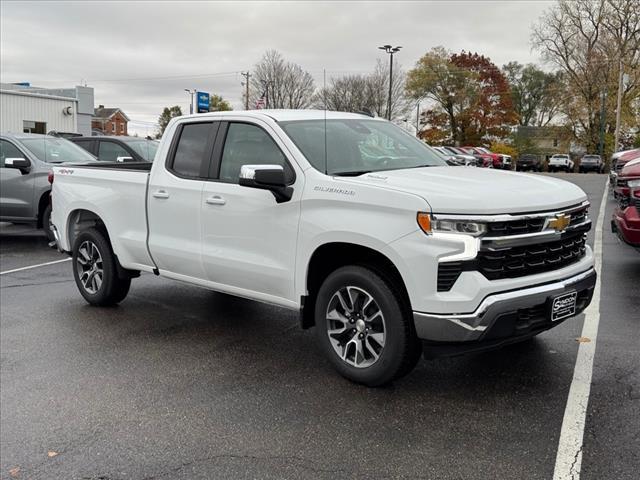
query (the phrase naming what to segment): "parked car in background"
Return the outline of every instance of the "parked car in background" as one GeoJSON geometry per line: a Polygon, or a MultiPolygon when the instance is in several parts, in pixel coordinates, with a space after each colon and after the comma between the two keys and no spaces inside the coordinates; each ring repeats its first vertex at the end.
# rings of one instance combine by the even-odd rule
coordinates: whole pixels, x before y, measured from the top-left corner
{"type": "Polygon", "coordinates": [[[486,168],[499,168],[495,166],[500,164],[500,159],[495,155],[488,154],[479,150],[475,147],[469,147],[461,147],[467,153],[475,156],[478,162],[478,166],[486,168]]]}
{"type": "Polygon", "coordinates": [[[613,232],[618,234],[621,239],[628,244],[640,250],[640,159],[629,161],[622,170],[617,182],[624,180],[624,187],[615,187],[618,192],[618,205],[613,214],[611,224],[613,232]]]}
{"type": "Polygon", "coordinates": [[[523,154],[518,157],[516,164],[516,171],[531,171],[542,172],[544,169],[544,162],[539,155],[531,154],[523,154]]]}
{"type": "Polygon", "coordinates": [[[629,190],[630,188],[629,183],[638,180],[638,165],[640,165],[640,158],[626,162],[617,177],[614,189],[615,194],[614,197],[623,201],[629,197],[629,190]]]}
{"type": "Polygon", "coordinates": [[[554,154],[550,159],[548,164],[548,168],[549,172],[563,171],[568,173],[574,171],[574,163],[568,154],[554,154]]]}
{"type": "Polygon", "coordinates": [[[617,179],[622,169],[627,163],[636,159],[640,158],[640,149],[634,149],[615,153],[612,156],[612,162],[609,177],[611,187],[613,187],[614,195],[614,199],[616,196],[615,188],[617,179]]]}
{"type": "Polygon", "coordinates": [[[462,148],[458,147],[448,146],[444,146],[443,148],[448,151],[455,155],[459,158],[464,159],[465,165],[470,166],[478,166],[480,162],[477,157],[464,151],[462,148]]]}
{"type": "Polygon", "coordinates": [[[135,137],[117,136],[82,136],[68,139],[97,157],[99,161],[116,162],[152,162],[155,156],[159,143],[158,141],[135,137]]]}
{"type": "Polygon", "coordinates": [[[38,228],[42,228],[52,241],[53,237],[49,227],[51,212],[50,196],[51,186],[48,177],[53,164],[72,163],[92,163],[97,160],[89,153],[63,138],[37,134],[18,134],[6,133],[0,135],[0,221],[22,224],[31,224],[38,228]]]}
{"type": "Polygon", "coordinates": [[[494,163],[494,168],[511,169],[512,158],[510,155],[494,153],[487,149],[483,147],[476,147],[476,149],[486,154],[491,155],[494,163]],[[496,161],[496,156],[497,158],[497,164],[496,161]]]}
{"type": "Polygon", "coordinates": [[[579,173],[587,173],[590,171],[594,171],[597,173],[604,173],[604,163],[600,155],[591,154],[587,154],[582,157],[579,164],[578,169],[579,173]]]}
{"type": "Polygon", "coordinates": [[[468,155],[462,155],[453,153],[449,150],[444,147],[439,146],[437,147],[431,147],[433,148],[444,157],[449,164],[455,166],[476,166],[476,160],[474,156],[468,155]]]}

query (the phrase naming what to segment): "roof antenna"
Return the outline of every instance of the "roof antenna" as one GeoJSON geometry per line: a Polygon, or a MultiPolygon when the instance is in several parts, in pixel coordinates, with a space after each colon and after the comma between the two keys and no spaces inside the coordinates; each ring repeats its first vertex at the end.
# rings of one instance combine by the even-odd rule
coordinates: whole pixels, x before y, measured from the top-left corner
{"type": "Polygon", "coordinates": [[[326,69],[323,69],[323,92],[324,114],[324,145],[325,175],[328,175],[328,167],[327,138],[327,108],[326,97],[327,93],[326,86],[326,69]]]}

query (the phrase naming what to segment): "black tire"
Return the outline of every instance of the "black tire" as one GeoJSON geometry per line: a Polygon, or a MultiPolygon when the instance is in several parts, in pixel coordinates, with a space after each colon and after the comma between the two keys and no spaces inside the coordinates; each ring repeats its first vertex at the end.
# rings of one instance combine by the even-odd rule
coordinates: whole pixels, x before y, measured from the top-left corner
{"type": "Polygon", "coordinates": [[[416,335],[410,309],[399,293],[375,271],[365,266],[345,266],[334,271],[325,279],[318,292],[315,304],[315,313],[316,331],[321,348],[339,373],[351,381],[373,387],[384,385],[409,373],[419,361],[421,352],[421,344],[416,335]],[[346,321],[336,320],[345,331],[335,335],[342,335],[340,342],[346,340],[346,347],[339,343],[335,347],[329,339],[327,313],[332,305],[336,305],[335,310],[341,309],[336,299],[339,292],[345,292],[348,286],[356,290],[354,301],[346,299],[352,310],[343,309],[341,317],[346,321]],[[368,359],[362,356],[361,366],[355,366],[358,362],[358,356],[355,350],[359,337],[364,338],[360,343],[369,355],[368,359]],[[373,344],[367,335],[378,335],[381,329],[384,333],[382,346],[373,340],[373,344]],[[373,300],[366,309],[361,309],[356,305],[366,303],[358,297],[369,295],[373,300]],[[344,360],[336,350],[340,348],[347,358],[350,352],[354,352],[351,361],[344,360]],[[372,355],[371,344],[380,346],[376,356],[372,355]],[[378,324],[364,322],[368,318],[377,318],[378,324]],[[377,308],[382,315],[378,316],[371,314],[372,308],[374,312],[377,308]],[[348,324],[346,315],[352,315],[348,324]]]}
{"type": "Polygon", "coordinates": [[[106,235],[100,229],[90,228],[80,233],[74,242],[72,259],[74,279],[81,294],[89,304],[97,306],[112,306],[122,301],[127,296],[131,282],[131,278],[119,278],[116,263],[116,259],[106,235]]]}
{"type": "Polygon", "coordinates": [[[49,242],[56,240],[51,229],[51,216],[52,208],[49,203],[45,209],[42,215],[42,229],[47,237],[49,242]]]}

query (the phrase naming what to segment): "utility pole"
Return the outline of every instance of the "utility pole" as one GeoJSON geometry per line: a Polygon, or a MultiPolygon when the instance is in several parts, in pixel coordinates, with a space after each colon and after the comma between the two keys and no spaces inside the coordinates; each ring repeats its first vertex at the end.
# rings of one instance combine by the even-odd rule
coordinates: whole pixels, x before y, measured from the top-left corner
{"type": "Polygon", "coordinates": [[[614,147],[614,154],[619,148],[620,127],[621,121],[622,96],[624,85],[624,67],[622,57],[619,61],[619,69],[618,90],[617,95],[616,118],[615,134],[614,147]]]}
{"type": "Polygon", "coordinates": [[[606,94],[606,90],[603,89],[601,102],[602,104],[601,108],[600,125],[600,130],[599,151],[600,158],[604,158],[604,144],[605,122],[606,94]]]}
{"type": "Polygon", "coordinates": [[[245,103],[245,110],[249,110],[249,88],[250,79],[251,75],[249,71],[245,72],[241,72],[241,75],[246,78],[245,79],[246,92],[245,103]]]}
{"type": "Polygon", "coordinates": [[[387,119],[391,121],[391,116],[392,110],[391,106],[392,98],[392,86],[393,64],[393,55],[399,51],[403,47],[399,46],[393,47],[390,45],[379,46],[378,48],[385,51],[386,53],[390,54],[390,65],[389,88],[389,92],[387,110],[387,119]]]}

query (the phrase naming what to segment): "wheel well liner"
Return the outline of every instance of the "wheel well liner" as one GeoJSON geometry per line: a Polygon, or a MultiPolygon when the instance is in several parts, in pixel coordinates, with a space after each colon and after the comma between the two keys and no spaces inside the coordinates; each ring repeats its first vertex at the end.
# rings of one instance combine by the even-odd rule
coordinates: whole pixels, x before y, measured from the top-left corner
{"type": "Polygon", "coordinates": [[[319,246],[312,255],[308,265],[306,281],[307,296],[302,298],[301,326],[306,329],[314,325],[315,298],[322,283],[327,276],[338,268],[347,265],[363,265],[375,271],[390,282],[390,286],[398,293],[406,306],[410,309],[410,299],[402,277],[398,269],[388,257],[378,251],[371,248],[356,244],[337,242],[333,242],[319,246]]]}

